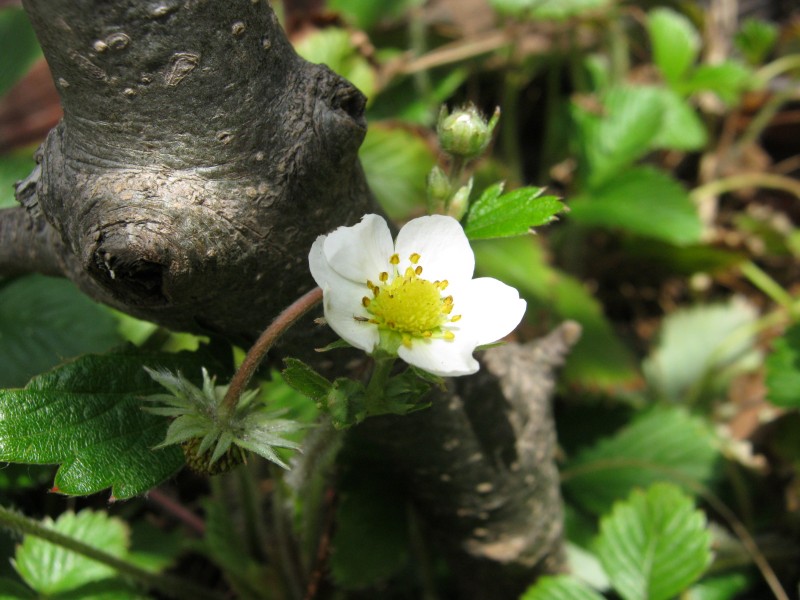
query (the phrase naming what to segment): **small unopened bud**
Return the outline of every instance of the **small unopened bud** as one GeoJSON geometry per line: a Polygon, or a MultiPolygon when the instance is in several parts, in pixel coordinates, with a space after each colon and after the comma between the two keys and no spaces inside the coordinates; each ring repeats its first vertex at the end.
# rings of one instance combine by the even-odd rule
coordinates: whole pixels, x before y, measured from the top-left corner
{"type": "Polygon", "coordinates": [[[500,112],[497,108],[490,121],[487,121],[474,105],[469,104],[449,114],[444,106],[440,111],[437,127],[437,132],[442,149],[450,155],[467,159],[475,158],[484,152],[491,140],[493,132],[499,119],[500,112]]]}
{"type": "Polygon", "coordinates": [[[428,204],[428,210],[429,214],[433,214],[440,213],[450,197],[451,193],[451,184],[449,178],[440,167],[434,166],[428,175],[426,191],[428,204]]]}
{"type": "Polygon", "coordinates": [[[447,209],[447,215],[448,215],[460,221],[466,212],[469,206],[469,197],[471,193],[473,184],[473,178],[470,178],[467,184],[461,187],[454,195],[447,209]]]}

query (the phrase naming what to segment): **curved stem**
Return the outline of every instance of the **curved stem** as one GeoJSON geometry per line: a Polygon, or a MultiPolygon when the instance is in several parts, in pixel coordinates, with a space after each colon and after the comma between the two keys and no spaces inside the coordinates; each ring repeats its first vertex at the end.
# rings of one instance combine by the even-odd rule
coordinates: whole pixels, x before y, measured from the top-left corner
{"type": "Polygon", "coordinates": [[[233,377],[223,402],[223,406],[230,410],[234,408],[239,398],[266,355],[278,338],[304,315],[322,300],[322,290],[316,287],[305,294],[280,313],[261,335],[248,352],[243,362],[233,377]]]}
{"type": "Polygon", "coordinates": [[[755,89],[760,89],[764,87],[768,81],[781,74],[794,69],[800,68],[800,54],[792,54],[776,59],[776,60],[761,67],[754,75],[752,80],[752,84],[755,89]]]}
{"type": "Polygon", "coordinates": [[[696,188],[690,194],[696,201],[707,196],[713,196],[740,189],[757,187],[780,190],[792,194],[800,199],[800,182],[790,177],[769,173],[754,172],[738,175],[716,180],[696,188]]]}
{"type": "Polygon", "coordinates": [[[148,588],[157,589],[170,597],[189,600],[220,600],[222,596],[192,582],[167,575],[152,573],[134,564],[49,528],[36,521],[0,505],[0,525],[25,535],[31,535],[75,553],[108,566],[120,573],[135,580],[148,588]]]}

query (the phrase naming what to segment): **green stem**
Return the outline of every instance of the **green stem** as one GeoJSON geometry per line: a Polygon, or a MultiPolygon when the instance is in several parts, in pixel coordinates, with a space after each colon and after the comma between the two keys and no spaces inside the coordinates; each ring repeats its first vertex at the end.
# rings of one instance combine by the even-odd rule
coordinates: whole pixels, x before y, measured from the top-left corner
{"type": "Polygon", "coordinates": [[[691,195],[696,201],[708,196],[714,196],[737,190],[756,187],[781,190],[800,198],[800,182],[785,176],[770,173],[754,172],[737,175],[713,181],[692,190],[691,195]]]}
{"type": "Polygon", "coordinates": [[[280,313],[258,339],[248,352],[244,360],[232,379],[229,388],[223,401],[223,406],[228,410],[232,411],[236,406],[240,397],[271,347],[283,333],[292,326],[304,315],[322,300],[322,291],[318,286],[305,294],[280,313]]]}
{"type": "Polygon", "coordinates": [[[173,598],[191,600],[219,600],[224,596],[209,591],[204,587],[199,586],[190,581],[167,575],[153,573],[143,569],[125,560],[107,553],[94,547],[44,526],[39,522],[4,507],[0,505],[0,525],[24,535],[31,535],[85,557],[109,566],[122,575],[129,577],[149,588],[158,590],[173,598]]]}
{"type": "Polygon", "coordinates": [[[767,273],[750,260],[740,267],[742,274],[756,287],[775,302],[786,310],[792,312],[795,299],[777,282],[767,273]]]}
{"type": "Polygon", "coordinates": [[[385,358],[376,358],[374,362],[374,368],[369,382],[366,389],[366,401],[367,415],[383,414],[382,405],[385,391],[395,360],[394,356],[385,358]]]}
{"type": "Polygon", "coordinates": [[[764,130],[768,127],[777,113],[784,104],[790,101],[798,95],[797,89],[791,88],[776,93],[768,100],[757,114],[751,121],[744,133],[737,143],[738,148],[747,147],[756,141],[764,130]]]}
{"type": "Polygon", "coordinates": [[[765,87],[768,81],[781,74],[794,69],[800,69],[800,54],[791,54],[777,59],[774,61],[763,66],[753,75],[752,86],[755,89],[761,89],[765,87]]]}

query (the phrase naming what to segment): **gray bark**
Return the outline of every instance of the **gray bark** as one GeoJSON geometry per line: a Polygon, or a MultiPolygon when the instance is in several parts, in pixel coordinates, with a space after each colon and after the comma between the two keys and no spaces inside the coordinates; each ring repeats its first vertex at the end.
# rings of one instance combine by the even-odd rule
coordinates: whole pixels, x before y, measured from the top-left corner
{"type": "MultiPolygon", "coordinates": [[[[0,276],[36,271],[70,277],[92,298],[173,329],[218,335],[240,342],[251,340],[286,306],[313,285],[306,256],[315,237],[378,210],[367,187],[356,153],[365,133],[362,94],[325,67],[308,63],[295,54],[266,2],[255,0],[25,0],[24,4],[40,40],[62,100],[64,117],[39,150],[36,171],[16,189],[22,207],[0,211],[0,276]]],[[[455,395],[414,416],[368,421],[356,435],[379,440],[393,470],[407,479],[422,517],[431,523],[469,597],[510,598],[538,572],[558,563],[561,534],[560,500],[553,458],[555,441],[549,406],[555,372],[577,334],[571,325],[532,347],[511,346],[486,352],[484,372],[449,384],[455,395]]],[[[301,334],[318,337],[320,330],[299,326],[301,334]]]]}

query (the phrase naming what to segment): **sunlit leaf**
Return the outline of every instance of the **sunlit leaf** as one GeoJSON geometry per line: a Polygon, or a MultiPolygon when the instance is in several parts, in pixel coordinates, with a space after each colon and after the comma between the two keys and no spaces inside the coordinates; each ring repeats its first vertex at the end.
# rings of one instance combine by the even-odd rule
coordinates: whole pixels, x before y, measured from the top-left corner
{"type": "Polygon", "coordinates": [[[689,94],[702,91],[708,91],[714,93],[728,106],[733,106],[738,102],[743,91],[747,88],[752,73],[745,65],[732,60],[712,65],[702,65],[696,68],[687,79],[676,86],[677,91],[689,94]]]}
{"type": "Polygon", "coordinates": [[[598,554],[615,590],[626,600],[668,600],[684,590],[703,573],[711,561],[711,534],[706,528],[706,518],[703,512],[696,510],[691,499],[674,485],[659,482],[645,491],[635,490],[627,501],[616,504],[611,514],[601,520],[601,530],[596,545],[598,554]]]}
{"type": "Polygon", "coordinates": [[[470,240],[517,236],[529,233],[532,228],[547,224],[555,220],[558,213],[564,210],[564,205],[554,196],[542,196],[544,188],[525,187],[503,194],[501,184],[497,184],[485,190],[481,196],[471,204],[465,228],[466,235],[470,240]]]}
{"type": "Polygon", "coordinates": [[[603,596],[599,594],[578,580],[571,576],[561,575],[563,576],[548,576],[542,577],[521,596],[519,600],[603,600],[603,596]]]}
{"type": "Polygon", "coordinates": [[[683,15],[668,8],[657,8],[648,14],[647,24],[653,51],[653,60],[660,70],[666,81],[672,84],[680,80],[697,60],[701,44],[700,36],[693,24],[683,15]]]}

